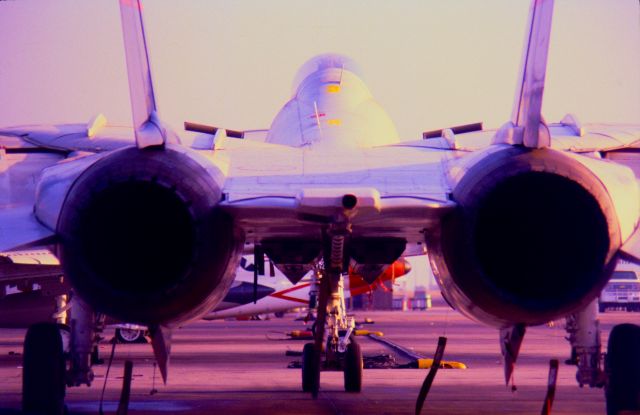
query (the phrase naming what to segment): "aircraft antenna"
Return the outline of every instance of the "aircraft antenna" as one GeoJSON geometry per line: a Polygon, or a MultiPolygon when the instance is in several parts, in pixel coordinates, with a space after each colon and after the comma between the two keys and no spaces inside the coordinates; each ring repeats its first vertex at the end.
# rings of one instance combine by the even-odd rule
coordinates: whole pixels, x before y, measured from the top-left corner
{"type": "Polygon", "coordinates": [[[323,133],[321,124],[320,117],[317,104],[317,101],[314,100],[314,110],[316,122],[320,133],[321,138],[323,135],[323,133]]]}

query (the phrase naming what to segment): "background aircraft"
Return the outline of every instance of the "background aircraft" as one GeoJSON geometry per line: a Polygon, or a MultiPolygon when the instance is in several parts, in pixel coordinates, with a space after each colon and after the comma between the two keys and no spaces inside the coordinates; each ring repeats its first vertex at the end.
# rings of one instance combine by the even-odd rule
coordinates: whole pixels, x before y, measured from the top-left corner
{"type": "MultiPolygon", "coordinates": [[[[64,282],[63,272],[56,257],[49,250],[30,250],[0,253],[0,271],[6,284],[0,296],[0,328],[26,328],[41,321],[56,321],[56,298],[62,295],[69,295],[70,286],[64,282]]],[[[288,311],[299,307],[309,307],[310,296],[314,282],[309,274],[294,286],[278,269],[273,269],[268,278],[263,278],[254,290],[253,277],[254,265],[252,256],[244,256],[238,269],[233,283],[223,300],[203,318],[209,320],[250,316],[288,311]]],[[[370,292],[378,288],[380,284],[391,283],[410,272],[412,267],[407,260],[400,259],[387,268],[373,283],[368,283],[351,269],[348,277],[345,281],[345,298],[370,292]]],[[[147,333],[147,327],[134,324],[109,321],[108,323],[116,328],[115,336],[122,342],[137,342],[147,333]]],[[[317,295],[317,286],[314,291],[317,295]]]]}
{"type": "MultiPolygon", "coordinates": [[[[282,107],[262,141],[248,132],[209,127],[190,128],[213,134],[186,147],[158,116],[138,2],[121,1],[135,140],[128,129],[108,125],[102,116],[87,124],[6,128],[3,187],[0,250],[54,243],[65,272],[78,295],[70,311],[75,328],[66,378],[70,385],[90,383],[91,371],[87,354],[96,322],[91,309],[125,320],[149,324],[161,370],[165,377],[171,327],[202,315],[223,299],[232,281],[232,276],[247,242],[261,258],[263,253],[294,283],[313,267],[322,267],[316,340],[304,347],[303,389],[318,394],[322,346],[327,342],[327,360],[336,356],[343,364],[347,391],[358,391],[361,386],[361,354],[342,318],[339,303],[340,278],[352,261],[367,270],[369,279],[401,256],[430,251],[431,266],[449,303],[462,313],[499,329],[505,361],[505,379],[509,379],[526,327],[575,313],[578,330],[594,332],[591,305],[612,272],[619,254],[638,261],[637,225],[640,212],[637,181],[630,167],[638,163],[632,147],[640,137],[639,126],[584,124],[575,116],[563,117],[559,123],[547,124],[541,114],[553,1],[535,0],[532,7],[511,119],[496,131],[482,130],[478,124],[427,132],[421,141],[401,142],[391,119],[372,97],[352,60],[339,55],[322,55],[300,68],[291,99],[282,107]],[[325,337],[324,322],[329,321],[329,336],[325,337]]],[[[35,325],[25,339],[24,409],[60,408],[62,395],[48,392],[64,390],[63,378],[53,375],[64,359],[56,326],[35,325]],[[42,364],[44,352],[51,358],[42,364]]],[[[622,326],[610,335],[607,391],[608,407],[627,409],[640,381],[624,362],[639,358],[627,345],[640,343],[638,326],[622,326]]],[[[596,335],[577,348],[580,382],[596,386],[603,381],[596,335]]]]}
{"type": "MultiPolygon", "coordinates": [[[[282,312],[301,307],[308,307],[313,281],[310,275],[303,277],[295,286],[278,270],[274,270],[274,274],[268,278],[263,278],[257,288],[258,299],[254,304],[253,268],[252,257],[244,257],[246,266],[239,267],[235,280],[226,297],[213,311],[205,315],[204,319],[210,320],[214,319],[282,312]]],[[[401,258],[389,267],[372,283],[368,283],[351,269],[345,281],[344,293],[346,298],[370,292],[378,288],[380,284],[393,283],[395,279],[407,275],[411,270],[411,266],[407,260],[401,258]]]]}

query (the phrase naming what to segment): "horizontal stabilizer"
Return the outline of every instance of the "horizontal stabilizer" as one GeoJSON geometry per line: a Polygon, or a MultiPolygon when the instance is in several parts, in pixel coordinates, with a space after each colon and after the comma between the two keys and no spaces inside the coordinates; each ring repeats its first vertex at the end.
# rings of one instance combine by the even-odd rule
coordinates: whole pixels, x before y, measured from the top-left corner
{"type": "Polygon", "coordinates": [[[63,275],[62,267],[59,265],[23,264],[10,262],[7,257],[0,255],[0,284],[17,284],[26,280],[34,282],[45,280],[60,280],[63,275]]]}
{"type": "Polygon", "coordinates": [[[640,227],[638,227],[632,235],[622,246],[619,251],[619,255],[623,258],[627,260],[636,264],[640,265],[640,227]]]}
{"type": "Polygon", "coordinates": [[[33,205],[12,208],[0,209],[0,252],[39,246],[53,243],[54,232],[43,225],[37,220],[33,212],[33,205]]]}

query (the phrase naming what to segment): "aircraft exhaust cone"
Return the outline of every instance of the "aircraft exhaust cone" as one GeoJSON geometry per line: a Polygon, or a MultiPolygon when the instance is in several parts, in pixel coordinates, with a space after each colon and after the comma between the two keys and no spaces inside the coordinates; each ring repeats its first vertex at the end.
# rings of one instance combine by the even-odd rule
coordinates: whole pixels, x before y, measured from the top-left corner
{"type": "Polygon", "coordinates": [[[477,318],[501,326],[517,323],[540,324],[571,312],[591,301],[606,283],[615,264],[614,254],[620,245],[619,227],[607,189],[587,168],[563,154],[548,149],[532,150],[510,148],[473,167],[454,189],[453,197],[460,206],[443,224],[441,241],[433,241],[435,260],[449,273],[445,278],[450,287],[447,291],[448,299],[477,318]]]}
{"type": "Polygon", "coordinates": [[[210,175],[185,154],[176,151],[155,149],[139,150],[131,148],[102,159],[80,176],[68,194],[58,225],[62,241],[59,248],[64,269],[76,289],[95,309],[127,322],[152,324],[183,320],[211,309],[227,292],[239,256],[235,253],[240,239],[228,217],[215,209],[220,197],[220,186],[210,175]]]}

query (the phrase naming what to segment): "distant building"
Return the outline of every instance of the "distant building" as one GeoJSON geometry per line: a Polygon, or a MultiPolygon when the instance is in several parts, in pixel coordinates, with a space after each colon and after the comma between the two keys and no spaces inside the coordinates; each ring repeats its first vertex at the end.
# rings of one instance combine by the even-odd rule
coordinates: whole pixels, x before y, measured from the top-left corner
{"type": "Polygon", "coordinates": [[[350,303],[352,309],[357,310],[391,310],[393,303],[393,289],[390,282],[386,281],[385,284],[385,288],[379,287],[372,291],[372,292],[359,295],[352,297],[350,303]]]}
{"type": "Polygon", "coordinates": [[[427,310],[427,292],[426,288],[422,286],[419,286],[415,288],[413,297],[411,303],[411,308],[415,310],[427,310]]]}

